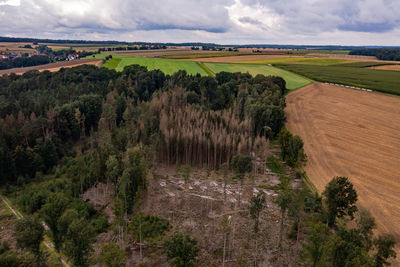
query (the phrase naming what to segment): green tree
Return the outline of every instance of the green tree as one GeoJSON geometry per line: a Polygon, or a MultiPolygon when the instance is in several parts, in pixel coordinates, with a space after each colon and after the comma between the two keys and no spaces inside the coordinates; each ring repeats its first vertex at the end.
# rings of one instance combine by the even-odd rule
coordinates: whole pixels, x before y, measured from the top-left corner
{"type": "Polygon", "coordinates": [[[125,199],[126,213],[131,213],[134,204],[134,200],[139,189],[146,190],[146,179],[148,168],[148,164],[145,153],[142,149],[138,148],[128,149],[125,159],[124,158],[125,169],[122,174],[120,182],[120,190],[119,190],[122,195],[122,199],[125,199]]]}
{"type": "Polygon", "coordinates": [[[328,222],[329,226],[334,226],[337,217],[341,218],[345,216],[350,216],[351,220],[354,218],[354,214],[357,210],[357,206],[355,204],[357,200],[357,194],[352,184],[347,177],[335,177],[327,185],[323,194],[326,198],[326,202],[328,210],[328,222]]]}
{"type": "Polygon", "coordinates": [[[91,225],[88,221],[82,218],[75,218],[70,224],[67,232],[65,236],[65,249],[67,253],[73,261],[74,266],[80,266],[82,267],[89,266],[88,259],[89,253],[93,250],[91,244],[94,240],[95,234],[93,229],[91,225]]]}
{"type": "Polygon", "coordinates": [[[124,267],[126,263],[126,261],[125,250],[119,246],[118,245],[118,244],[111,242],[113,243],[108,243],[103,245],[101,249],[100,256],[99,254],[98,261],[103,265],[101,266],[112,267],[124,267]]]}
{"type": "Polygon", "coordinates": [[[172,260],[172,265],[178,267],[190,267],[195,266],[194,261],[198,254],[200,250],[197,246],[197,241],[189,236],[178,233],[165,241],[164,246],[166,250],[168,260],[172,260]]]}
{"type": "Polygon", "coordinates": [[[288,130],[284,129],[282,129],[279,134],[279,141],[281,148],[281,156],[284,161],[290,166],[292,167],[296,167],[300,165],[305,162],[306,158],[303,147],[303,142],[300,137],[296,136],[293,136],[288,130]]]}
{"type": "Polygon", "coordinates": [[[43,254],[42,254],[40,249],[40,245],[43,240],[44,233],[44,229],[39,219],[35,216],[28,216],[16,222],[16,237],[18,246],[22,248],[26,249],[33,253],[35,257],[36,266],[43,266],[44,264],[43,254]]]}
{"type": "Polygon", "coordinates": [[[41,212],[43,216],[45,222],[48,226],[50,230],[53,241],[55,248],[59,253],[59,260],[62,267],[61,246],[62,248],[63,237],[65,233],[61,231],[59,226],[60,220],[63,214],[66,209],[68,204],[68,200],[63,194],[59,193],[55,193],[48,198],[46,204],[42,207],[41,212]]]}
{"type": "Polygon", "coordinates": [[[307,241],[303,243],[302,252],[302,258],[311,264],[309,265],[315,267],[320,266],[325,266],[328,261],[329,249],[328,245],[331,234],[328,227],[324,223],[318,222],[309,229],[307,237],[307,241]]]}
{"type": "Polygon", "coordinates": [[[358,213],[357,226],[358,231],[363,238],[364,242],[364,246],[369,250],[370,250],[373,244],[372,245],[373,229],[377,227],[376,226],[375,219],[374,218],[368,210],[364,209],[360,209],[358,213]]]}
{"type": "Polygon", "coordinates": [[[350,266],[355,267],[367,266],[371,266],[372,260],[367,250],[369,249],[365,248],[363,240],[361,236],[356,229],[348,229],[345,227],[341,226],[337,232],[332,243],[333,244],[332,253],[332,263],[334,267],[350,266]]]}
{"type": "Polygon", "coordinates": [[[396,244],[395,238],[392,235],[386,234],[382,235],[380,235],[375,241],[374,239],[374,243],[376,250],[376,252],[374,256],[374,265],[375,267],[379,267],[391,265],[388,261],[389,258],[396,258],[396,252],[394,251],[394,247],[396,244]]]}

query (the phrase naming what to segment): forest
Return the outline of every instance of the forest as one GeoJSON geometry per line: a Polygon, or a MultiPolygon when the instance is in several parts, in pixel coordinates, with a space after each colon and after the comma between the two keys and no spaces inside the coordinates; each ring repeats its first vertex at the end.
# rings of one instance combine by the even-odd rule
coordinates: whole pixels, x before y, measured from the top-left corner
{"type": "MultiPolygon", "coordinates": [[[[295,187],[293,181],[304,176],[302,167],[307,161],[302,140],[285,129],[285,106],[286,82],[279,77],[222,72],[213,77],[187,74],[184,70],[169,76],[158,70],[149,71],[138,65],[126,66],[122,72],[86,65],[53,72],[31,71],[19,76],[15,74],[0,76],[0,183],[3,194],[11,199],[26,216],[17,221],[15,228],[17,248],[11,248],[7,241],[0,245],[0,266],[51,266],[62,263],[65,254],[73,266],[123,266],[127,265],[127,246],[132,243],[139,247],[140,260],[161,255],[173,266],[228,266],[228,260],[235,266],[257,266],[264,260],[275,266],[282,266],[289,258],[298,266],[383,266],[396,256],[393,249],[396,243],[392,235],[373,236],[375,221],[367,211],[357,209],[357,193],[347,177],[334,177],[321,196],[304,185],[295,187]],[[224,206],[228,210],[227,189],[236,184],[240,193],[231,215],[223,214],[217,219],[222,221],[214,230],[223,234],[208,238],[200,233],[183,232],[177,222],[160,214],[144,213],[146,203],[152,195],[161,193],[154,191],[155,171],[161,165],[177,169],[184,181],[180,192],[187,195],[194,170],[217,173],[224,178],[224,206]],[[242,193],[267,166],[280,181],[274,186],[263,185],[275,195],[271,203],[260,186],[256,195],[254,185],[248,198],[242,193]],[[105,208],[97,209],[89,200],[90,191],[98,198],[109,196],[112,203],[112,222],[105,208]],[[236,232],[250,224],[246,239],[234,239],[235,231],[229,220],[241,223],[236,232]],[[102,244],[95,257],[94,250],[97,238],[110,231],[114,241],[102,244]],[[47,238],[51,240],[58,255],[54,262],[51,255],[39,245],[47,238]],[[263,235],[267,225],[279,229],[276,244],[263,235]],[[274,220],[267,212],[269,205],[275,205],[280,212],[274,220]],[[273,260],[263,258],[269,246],[274,246],[273,260]],[[353,228],[348,227],[346,222],[354,219],[353,228]],[[241,251],[253,251],[248,256],[241,251]],[[220,248],[211,250],[216,243],[220,248]]],[[[167,183],[172,178],[166,177],[160,184],[167,183]]],[[[169,205],[164,210],[172,209],[172,203],[163,203],[169,205]]],[[[161,264],[158,260],[147,265],[161,264]]]]}
{"type": "Polygon", "coordinates": [[[398,48],[368,48],[364,49],[359,49],[353,50],[349,52],[349,55],[358,55],[371,56],[375,56],[376,58],[381,60],[398,61],[400,60],[400,49],[398,48]]]}

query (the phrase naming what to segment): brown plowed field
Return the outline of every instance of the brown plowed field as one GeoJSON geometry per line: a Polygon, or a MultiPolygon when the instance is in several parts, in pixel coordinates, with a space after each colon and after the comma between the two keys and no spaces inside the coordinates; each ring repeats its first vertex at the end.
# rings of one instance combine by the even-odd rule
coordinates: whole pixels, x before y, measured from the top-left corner
{"type": "MultiPolygon", "coordinates": [[[[287,128],[303,139],[308,160],[305,170],[313,183],[321,193],[326,185],[334,176],[348,176],[354,184],[359,196],[358,205],[369,209],[376,219],[378,226],[378,232],[394,234],[399,245],[400,239],[400,98],[381,94],[358,91],[339,87],[316,83],[296,91],[288,95],[286,112],[288,120],[287,128]]],[[[400,257],[400,246],[397,246],[397,253],[400,257]]],[[[400,264],[399,259],[396,264],[400,264]]]]}
{"type": "Polygon", "coordinates": [[[19,75],[29,71],[34,70],[43,71],[48,70],[52,72],[60,70],[62,68],[70,68],[85,64],[98,66],[102,61],[101,59],[82,59],[78,60],[70,61],[65,61],[54,63],[29,67],[19,68],[8,69],[4,70],[0,70],[0,76],[5,74],[9,74],[14,73],[19,75]]]}
{"type": "MultiPolygon", "coordinates": [[[[223,62],[242,61],[246,61],[257,60],[266,59],[285,58],[294,57],[298,57],[300,56],[284,55],[263,55],[257,54],[259,55],[253,55],[233,56],[219,57],[205,58],[185,59],[183,60],[189,61],[210,62],[218,62],[222,63],[223,62]]],[[[301,56],[299,57],[303,57],[305,56],[301,56]]]]}
{"type": "Polygon", "coordinates": [[[369,67],[372,69],[389,70],[400,71],[400,65],[380,65],[382,66],[377,66],[369,67]]]}

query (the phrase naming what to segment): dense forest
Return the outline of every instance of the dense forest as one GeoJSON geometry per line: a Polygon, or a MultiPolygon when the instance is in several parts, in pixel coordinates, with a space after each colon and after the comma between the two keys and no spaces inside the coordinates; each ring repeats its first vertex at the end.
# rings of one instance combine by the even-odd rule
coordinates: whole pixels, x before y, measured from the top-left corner
{"type": "Polygon", "coordinates": [[[366,49],[359,49],[350,51],[349,55],[355,55],[374,56],[381,60],[400,61],[400,49],[398,48],[370,48],[366,49]]]}
{"type": "Polygon", "coordinates": [[[0,182],[3,194],[10,198],[25,215],[15,225],[16,248],[5,242],[0,245],[0,266],[41,266],[61,264],[65,254],[73,266],[119,266],[130,265],[153,266],[168,262],[173,266],[246,266],[263,264],[282,266],[290,263],[294,266],[383,266],[395,255],[393,237],[389,235],[373,236],[374,220],[368,212],[356,208],[357,194],[347,177],[335,177],[320,196],[300,183],[304,174],[301,168],[306,161],[302,140],[285,129],[285,81],[279,77],[252,76],[247,73],[218,73],[216,77],[189,75],[183,70],[169,76],[158,70],[149,71],[138,65],[127,66],[122,72],[84,65],[51,73],[31,71],[19,76],[14,74],[0,77],[0,182]],[[218,176],[223,187],[218,189],[222,199],[191,193],[191,188],[202,182],[209,185],[211,172],[218,176]],[[39,245],[48,236],[59,256],[59,262],[39,245]],[[278,183],[270,185],[263,183],[270,176],[276,177],[278,183]],[[354,228],[347,228],[346,221],[357,218],[354,228]],[[100,206],[93,205],[92,198],[104,201],[100,206]],[[131,261],[127,255],[138,255],[137,261],[131,261]],[[196,225],[191,232],[183,230],[192,225],[196,225]],[[239,197],[232,200],[233,188],[239,197]],[[134,254],[127,248],[138,247],[134,254]],[[201,226],[197,227],[197,221],[206,221],[201,226]],[[273,233],[265,234],[268,229],[274,229],[273,233]],[[257,181],[264,184],[255,187],[257,181]]]}

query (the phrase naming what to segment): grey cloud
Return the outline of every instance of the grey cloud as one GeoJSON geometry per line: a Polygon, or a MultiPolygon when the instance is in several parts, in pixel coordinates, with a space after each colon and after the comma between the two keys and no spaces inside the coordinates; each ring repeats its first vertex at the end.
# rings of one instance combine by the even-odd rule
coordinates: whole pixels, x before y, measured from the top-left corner
{"type": "MultiPolygon", "coordinates": [[[[287,41],[301,43],[313,43],[320,40],[325,42],[328,35],[340,38],[357,32],[361,35],[372,33],[376,36],[385,33],[391,33],[400,31],[400,0],[238,0],[111,0],[20,0],[20,6],[0,5],[0,35],[7,35],[54,38],[95,38],[125,40],[140,40],[175,41],[233,42],[238,41],[242,43],[283,43],[287,41]],[[268,10],[267,16],[277,17],[277,22],[265,23],[263,15],[255,17],[253,13],[239,15],[236,22],[231,18],[227,8],[239,2],[252,10],[268,10]],[[259,32],[250,32],[251,28],[258,28],[259,32]]],[[[396,41],[400,44],[400,37],[394,37],[396,41]]],[[[370,37],[372,41],[383,39],[370,37]]],[[[0,0],[0,4],[8,1],[0,0]]]]}
{"type": "Polygon", "coordinates": [[[249,24],[259,25],[263,23],[258,20],[256,20],[246,16],[247,17],[243,17],[239,18],[239,21],[243,23],[251,23],[249,24]]]}

